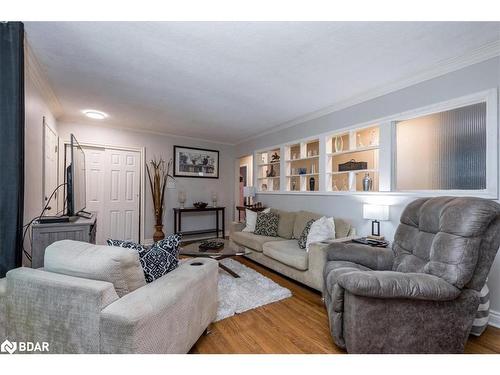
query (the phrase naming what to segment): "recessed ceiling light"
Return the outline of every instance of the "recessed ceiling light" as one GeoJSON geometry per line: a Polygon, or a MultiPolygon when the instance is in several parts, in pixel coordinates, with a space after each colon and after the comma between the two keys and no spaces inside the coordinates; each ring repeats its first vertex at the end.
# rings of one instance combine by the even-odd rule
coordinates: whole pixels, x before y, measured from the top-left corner
{"type": "Polygon", "coordinates": [[[83,112],[86,116],[90,118],[95,119],[101,120],[106,118],[107,116],[107,114],[103,112],[95,110],[84,110],[83,112]]]}

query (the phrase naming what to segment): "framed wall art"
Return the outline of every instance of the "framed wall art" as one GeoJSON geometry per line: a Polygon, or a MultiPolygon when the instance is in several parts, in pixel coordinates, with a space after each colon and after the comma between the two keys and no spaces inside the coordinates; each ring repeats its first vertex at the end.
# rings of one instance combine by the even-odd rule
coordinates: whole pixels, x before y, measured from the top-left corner
{"type": "Polygon", "coordinates": [[[219,150],[213,150],[189,147],[179,146],[175,145],[174,148],[174,177],[210,178],[219,178],[219,150]]]}

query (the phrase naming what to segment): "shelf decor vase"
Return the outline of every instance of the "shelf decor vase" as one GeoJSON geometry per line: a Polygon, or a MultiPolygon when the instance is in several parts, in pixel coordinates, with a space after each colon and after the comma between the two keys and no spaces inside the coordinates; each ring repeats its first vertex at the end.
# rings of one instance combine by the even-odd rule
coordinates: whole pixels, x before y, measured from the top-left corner
{"type": "Polygon", "coordinates": [[[343,151],[343,140],[341,136],[336,136],[335,139],[334,146],[335,152],[338,152],[343,151]]]}
{"type": "Polygon", "coordinates": [[[313,177],[312,176],[309,180],[309,185],[310,191],[314,191],[315,189],[315,178],[313,177]]]}
{"type": "Polygon", "coordinates": [[[366,172],[365,176],[362,181],[363,191],[371,191],[372,189],[373,181],[368,172],[367,174],[366,172]]]}

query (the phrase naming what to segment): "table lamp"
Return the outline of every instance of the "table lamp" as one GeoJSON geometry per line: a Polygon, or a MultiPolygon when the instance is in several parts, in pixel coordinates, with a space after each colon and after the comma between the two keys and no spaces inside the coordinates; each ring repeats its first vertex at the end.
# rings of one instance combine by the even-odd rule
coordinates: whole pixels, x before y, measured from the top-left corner
{"type": "Polygon", "coordinates": [[[363,219],[372,219],[372,235],[367,237],[381,240],[384,238],[380,234],[380,221],[389,220],[389,206],[383,205],[363,204],[363,219]]]}
{"type": "Polygon", "coordinates": [[[255,197],[256,193],[255,191],[256,189],[252,186],[245,186],[243,189],[243,194],[245,198],[246,203],[245,201],[246,206],[251,206],[251,202],[253,197],[255,197]]]}

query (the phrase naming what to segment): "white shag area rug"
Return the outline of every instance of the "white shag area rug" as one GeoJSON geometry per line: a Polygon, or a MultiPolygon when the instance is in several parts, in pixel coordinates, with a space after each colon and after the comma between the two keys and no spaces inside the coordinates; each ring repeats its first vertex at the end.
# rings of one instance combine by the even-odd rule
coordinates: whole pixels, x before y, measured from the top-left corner
{"type": "Polygon", "coordinates": [[[221,263],[238,274],[241,278],[235,278],[219,267],[218,296],[218,310],[215,322],[229,317],[255,308],[291,297],[292,293],[289,289],[282,287],[270,279],[264,276],[252,269],[230,258],[225,258],[221,263]]]}

